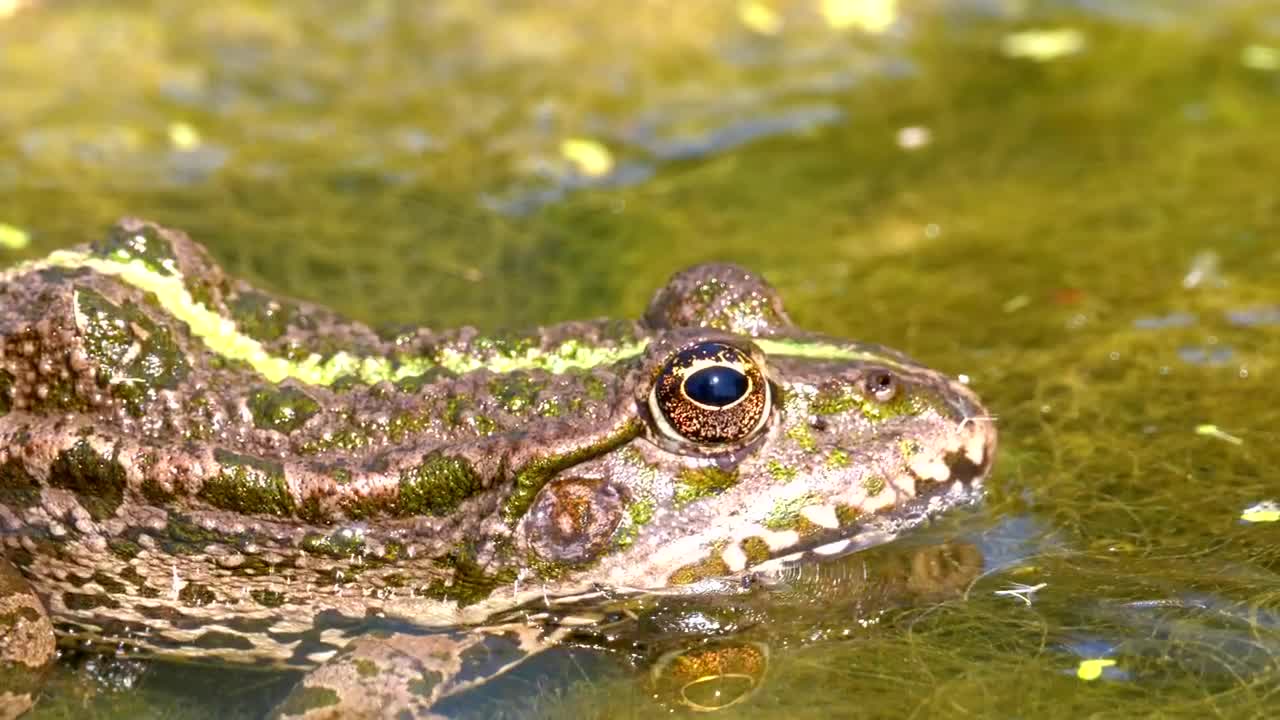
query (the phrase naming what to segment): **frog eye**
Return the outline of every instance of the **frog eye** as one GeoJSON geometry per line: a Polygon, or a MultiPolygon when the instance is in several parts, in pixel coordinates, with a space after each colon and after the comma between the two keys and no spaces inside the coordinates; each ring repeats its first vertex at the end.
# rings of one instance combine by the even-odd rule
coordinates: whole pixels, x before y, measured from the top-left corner
{"type": "Polygon", "coordinates": [[[671,440],[712,444],[734,443],[749,437],[763,427],[770,410],[771,390],[759,364],[741,349],[722,342],[704,342],[686,348],[677,353],[664,365],[650,394],[649,410],[659,431],[671,440]]]}
{"type": "Polygon", "coordinates": [[[866,373],[865,380],[865,387],[866,393],[879,403],[887,403],[895,397],[899,388],[899,383],[895,375],[888,370],[881,368],[874,368],[866,373]]]}

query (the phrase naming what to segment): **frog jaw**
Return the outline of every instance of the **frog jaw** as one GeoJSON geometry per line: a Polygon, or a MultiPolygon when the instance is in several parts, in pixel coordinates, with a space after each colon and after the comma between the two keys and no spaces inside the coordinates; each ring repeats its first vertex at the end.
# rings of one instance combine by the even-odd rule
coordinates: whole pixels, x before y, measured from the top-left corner
{"type": "Polygon", "coordinates": [[[904,531],[957,506],[975,501],[981,496],[983,479],[989,466],[991,429],[990,420],[969,420],[951,447],[940,446],[936,451],[921,451],[894,476],[881,476],[872,472],[842,477],[844,487],[826,486],[820,477],[798,478],[783,485],[759,485],[717,497],[703,508],[676,515],[669,523],[680,528],[706,528],[654,549],[646,558],[659,585],[694,585],[717,576],[772,572],[814,559],[845,554],[890,541],[904,531]],[[662,575],[662,568],[675,568],[662,575]]]}

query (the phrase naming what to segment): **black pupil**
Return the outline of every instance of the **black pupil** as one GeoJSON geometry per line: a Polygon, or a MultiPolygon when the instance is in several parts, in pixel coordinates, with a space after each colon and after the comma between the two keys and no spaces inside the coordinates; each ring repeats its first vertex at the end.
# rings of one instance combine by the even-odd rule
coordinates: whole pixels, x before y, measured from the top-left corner
{"type": "Polygon", "coordinates": [[[684,384],[685,392],[690,399],[707,406],[722,407],[732,404],[742,398],[748,390],[749,381],[745,374],[734,368],[722,366],[702,368],[686,378],[684,384]]]}

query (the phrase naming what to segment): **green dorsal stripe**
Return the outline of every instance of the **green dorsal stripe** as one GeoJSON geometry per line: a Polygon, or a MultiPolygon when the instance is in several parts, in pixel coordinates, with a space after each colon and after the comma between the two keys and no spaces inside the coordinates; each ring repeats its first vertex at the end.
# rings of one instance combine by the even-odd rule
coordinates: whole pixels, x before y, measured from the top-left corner
{"type": "Polygon", "coordinates": [[[840,344],[817,341],[756,338],[753,342],[768,356],[784,356],[839,361],[864,361],[897,368],[904,368],[902,364],[880,353],[867,350],[861,350],[840,344]]]}
{"type": "Polygon", "coordinates": [[[14,268],[18,272],[37,270],[42,267],[86,268],[115,277],[136,288],[153,293],[161,307],[173,317],[186,323],[192,334],[199,338],[216,354],[226,359],[244,361],[272,383],[291,378],[311,385],[330,385],[339,377],[354,376],[367,383],[399,380],[420,375],[435,366],[459,374],[484,368],[496,372],[537,369],[558,373],[616,362],[639,354],[645,346],[645,340],[610,348],[595,348],[570,341],[551,351],[531,349],[519,356],[474,357],[447,350],[434,360],[423,357],[403,356],[393,359],[338,352],[326,358],[314,353],[298,362],[269,353],[259,341],[239,331],[234,321],[213,311],[194,299],[184,285],[182,276],[158,273],[139,259],[124,260],[96,257],[85,251],[55,251],[43,261],[14,268]]]}
{"type": "MultiPolygon", "coordinates": [[[[115,277],[138,289],[153,293],[161,307],[170,315],[188,325],[192,334],[202,340],[212,352],[223,358],[245,362],[272,383],[292,378],[304,383],[325,386],[344,376],[354,376],[367,383],[399,380],[421,375],[434,366],[458,374],[484,369],[497,373],[538,369],[558,374],[575,369],[585,369],[619,362],[643,353],[648,341],[643,339],[613,347],[597,347],[571,340],[552,350],[528,349],[522,355],[478,357],[447,349],[434,359],[419,356],[379,357],[358,355],[341,351],[326,358],[314,353],[299,362],[270,353],[259,341],[239,331],[234,321],[215,312],[193,298],[185,286],[182,275],[157,272],[140,259],[101,258],[83,250],[59,250],[43,260],[20,265],[0,275],[0,281],[45,267],[84,268],[115,277]]],[[[865,360],[897,365],[880,355],[832,343],[767,339],[754,340],[766,355],[836,360],[865,360]]]]}

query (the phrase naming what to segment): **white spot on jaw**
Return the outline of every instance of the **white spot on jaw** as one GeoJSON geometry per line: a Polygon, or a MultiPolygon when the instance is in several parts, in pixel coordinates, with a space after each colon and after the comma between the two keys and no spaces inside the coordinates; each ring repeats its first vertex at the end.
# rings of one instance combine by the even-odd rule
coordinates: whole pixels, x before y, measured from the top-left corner
{"type": "Polygon", "coordinates": [[[847,539],[830,543],[814,548],[813,552],[817,554],[826,556],[837,555],[845,551],[851,545],[852,541],[847,539]]]}
{"type": "Polygon", "coordinates": [[[771,551],[775,551],[791,547],[797,544],[800,538],[799,533],[795,531],[770,531],[762,527],[760,532],[758,533],[765,541],[771,551]]]}
{"type": "Polygon", "coordinates": [[[800,511],[801,516],[818,526],[829,529],[837,529],[839,526],[839,521],[834,507],[827,505],[812,505],[802,508],[800,511]]]}
{"type": "MultiPolygon", "coordinates": [[[[903,473],[895,478],[891,485],[894,490],[906,497],[912,497],[916,496],[916,477],[908,473],[903,473]]],[[[876,507],[886,507],[893,504],[892,493],[881,493],[877,498],[879,501],[876,507]]]]}
{"type": "Polygon", "coordinates": [[[739,572],[747,567],[748,559],[745,552],[741,549],[740,544],[734,543],[725,548],[721,554],[722,558],[728,567],[733,572],[739,572]]]}
{"type": "Polygon", "coordinates": [[[918,477],[938,482],[942,482],[948,479],[950,475],[950,470],[946,463],[936,457],[920,456],[912,459],[909,465],[910,470],[918,477]]]}
{"type": "Polygon", "coordinates": [[[986,433],[973,433],[968,439],[965,444],[964,451],[966,458],[976,466],[981,466],[985,457],[986,443],[987,445],[986,433]]]}

